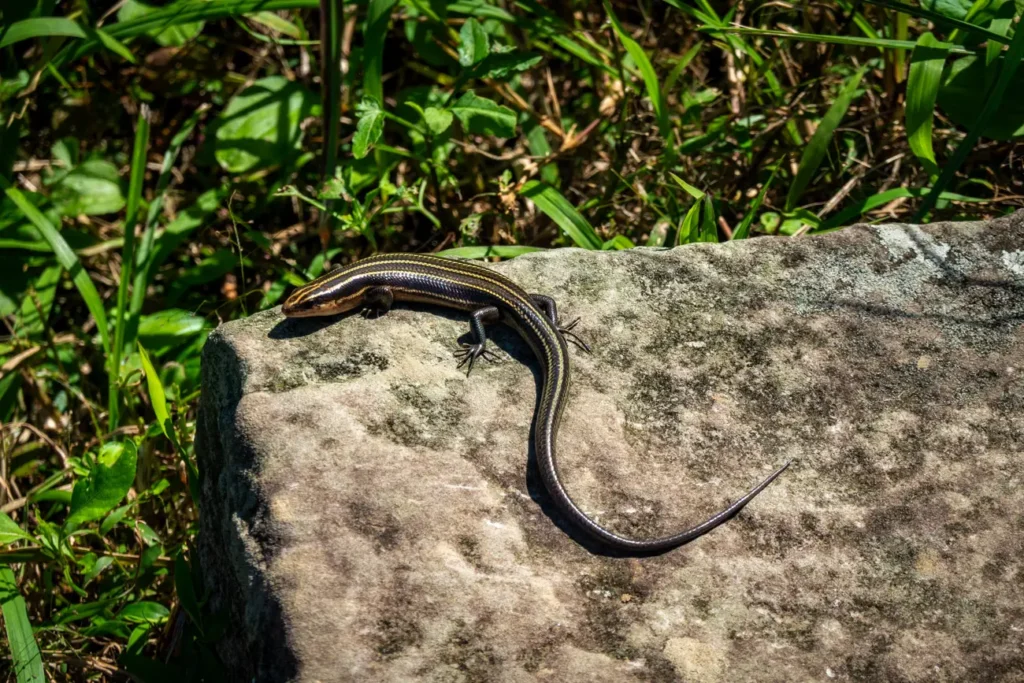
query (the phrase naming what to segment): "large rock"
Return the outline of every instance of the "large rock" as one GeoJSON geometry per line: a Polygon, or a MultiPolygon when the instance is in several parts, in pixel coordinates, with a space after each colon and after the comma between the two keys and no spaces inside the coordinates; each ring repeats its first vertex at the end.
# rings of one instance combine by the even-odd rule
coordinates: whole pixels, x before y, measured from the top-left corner
{"type": "Polygon", "coordinates": [[[1024,681],[1024,333],[1024,213],[994,222],[853,228],[827,236],[609,253],[563,250],[532,254],[495,267],[533,291],[556,296],[564,318],[580,316],[594,355],[573,354],[573,387],[558,443],[566,486],[585,509],[611,528],[638,537],[669,533],[704,519],[789,458],[796,464],[732,521],[687,546],[656,557],[630,558],[603,552],[558,517],[527,458],[539,371],[527,347],[505,327],[495,332],[501,362],[479,365],[467,379],[451,355],[467,326],[464,314],[407,306],[379,319],[285,320],[277,309],[222,326],[211,336],[204,354],[204,390],[197,445],[203,477],[200,552],[214,608],[225,612],[234,631],[219,647],[238,680],[371,681],[802,681],[807,680],[1024,681]]]}

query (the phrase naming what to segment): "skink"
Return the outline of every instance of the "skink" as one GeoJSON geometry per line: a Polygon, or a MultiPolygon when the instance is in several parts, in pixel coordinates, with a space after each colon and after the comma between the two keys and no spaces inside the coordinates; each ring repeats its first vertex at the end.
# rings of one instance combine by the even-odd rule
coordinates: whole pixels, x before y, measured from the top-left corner
{"type": "Polygon", "coordinates": [[[295,290],[282,307],[287,317],[331,316],[360,308],[366,313],[384,314],[395,301],[419,302],[469,311],[473,344],[462,344],[459,367],[468,364],[470,372],[476,358],[492,359],[493,355],[487,348],[486,324],[502,322],[516,329],[532,348],[543,367],[542,393],[535,426],[535,448],[542,481],[554,502],[567,518],[607,546],[622,551],[644,553],[667,551],[702,536],[735,515],[789,466],[785,463],[737,501],[700,524],[674,535],[648,540],[627,538],[604,528],[584,513],[568,494],[559,477],[555,449],[557,431],[568,394],[570,370],[567,340],[589,350],[573,332],[574,323],[561,327],[553,298],[529,293],[510,280],[479,264],[429,255],[387,254],[370,257],[330,272],[295,290]]]}

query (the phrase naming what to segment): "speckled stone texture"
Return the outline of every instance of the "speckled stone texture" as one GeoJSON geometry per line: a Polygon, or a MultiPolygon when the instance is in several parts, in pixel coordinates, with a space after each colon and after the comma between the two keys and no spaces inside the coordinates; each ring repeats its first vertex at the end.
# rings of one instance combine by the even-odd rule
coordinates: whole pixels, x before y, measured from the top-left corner
{"type": "Polygon", "coordinates": [[[573,387],[558,444],[565,483],[585,510],[613,529],[638,537],[665,534],[696,522],[725,505],[788,458],[795,465],[731,522],[679,550],[644,559],[606,554],[563,523],[537,479],[529,443],[539,369],[526,346],[506,327],[494,330],[500,361],[480,364],[469,378],[455,368],[452,352],[468,328],[465,315],[422,307],[400,307],[381,319],[284,320],[277,309],[222,326],[211,336],[204,354],[204,389],[197,444],[202,476],[200,554],[212,600],[233,629],[218,648],[238,680],[365,681],[1024,681],[1024,212],[995,222],[853,228],[825,236],[607,253],[566,250],[527,255],[495,267],[533,291],[552,295],[596,350],[591,356],[573,352],[573,387]]]}

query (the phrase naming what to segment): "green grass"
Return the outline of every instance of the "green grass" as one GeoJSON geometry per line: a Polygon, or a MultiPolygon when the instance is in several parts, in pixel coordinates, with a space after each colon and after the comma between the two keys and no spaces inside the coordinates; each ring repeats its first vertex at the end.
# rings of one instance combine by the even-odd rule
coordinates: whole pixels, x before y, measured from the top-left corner
{"type": "Polygon", "coordinates": [[[0,600],[6,637],[0,645],[1,681],[154,680],[220,680],[212,644],[222,619],[208,612],[194,549],[198,516],[198,467],[193,445],[202,343],[215,324],[278,305],[290,288],[338,264],[380,251],[433,251],[460,258],[499,259],[562,246],[604,250],[730,240],[768,234],[793,239],[863,221],[988,219],[1021,207],[1024,179],[1007,164],[1024,133],[1024,109],[1013,95],[1024,87],[1024,44],[1013,2],[981,3],[954,15],[891,0],[810,5],[712,3],[708,0],[570,2],[565,12],[530,0],[515,3],[280,0],[179,0],[150,7],[137,3],[37,1],[6,6],[0,16],[0,277],[0,477],[0,600]]]}

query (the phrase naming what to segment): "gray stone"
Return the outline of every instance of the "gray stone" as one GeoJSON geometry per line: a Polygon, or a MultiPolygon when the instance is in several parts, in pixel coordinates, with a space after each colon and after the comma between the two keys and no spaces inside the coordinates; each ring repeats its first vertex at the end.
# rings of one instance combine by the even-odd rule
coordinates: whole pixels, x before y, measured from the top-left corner
{"type": "Polygon", "coordinates": [[[500,361],[478,366],[469,378],[455,368],[452,352],[467,330],[466,315],[420,307],[402,307],[379,319],[288,320],[276,309],[219,327],[207,343],[197,447],[203,477],[200,553],[214,608],[224,612],[233,631],[218,647],[239,680],[371,681],[1024,681],[1024,332],[1024,212],[992,222],[858,227],[819,237],[607,253],[569,249],[532,254],[495,266],[530,290],[555,296],[566,319],[578,316],[594,355],[573,353],[573,388],[558,442],[565,485],[585,510],[615,530],[642,538],[677,531],[720,509],[788,458],[796,464],[734,519],[687,546],[655,557],[633,558],[604,553],[561,520],[527,463],[538,371],[529,350],[509,329],[495,329],[500,361]]]}

